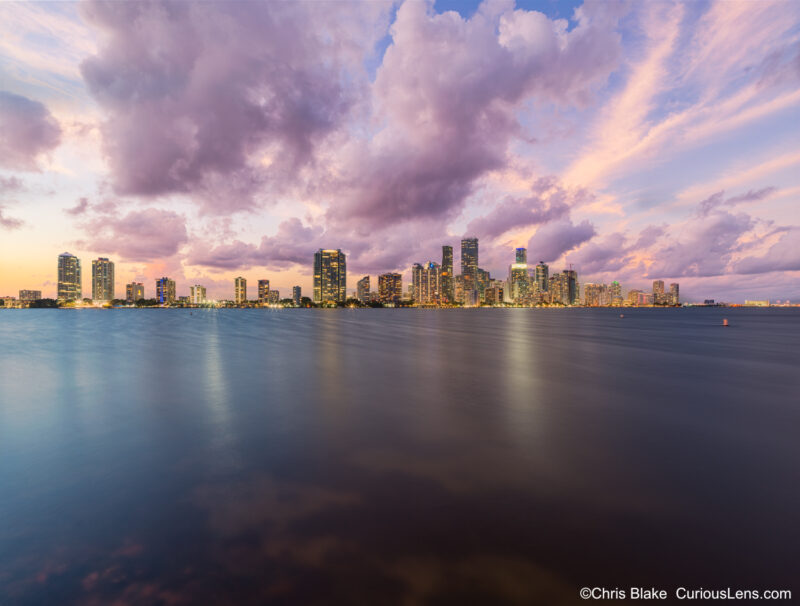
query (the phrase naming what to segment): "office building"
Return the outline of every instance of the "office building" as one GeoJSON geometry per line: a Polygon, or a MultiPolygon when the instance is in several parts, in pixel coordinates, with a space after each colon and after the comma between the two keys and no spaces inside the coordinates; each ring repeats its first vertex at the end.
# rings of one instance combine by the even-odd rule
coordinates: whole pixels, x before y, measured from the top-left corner
{"type": "Polygon", "coordinates": [[[236,305],[245,305],[247,302],[247,283],[245,278],[241,277],[237,277],[234,282],[235,282],[235,293],[234,301],[236,305]]]}
{"type": "Polygon", "coordinates": [[[509,266],[508,285],[509,283],[511,301],[517,304],[530,304],[530,280],[528,272],[527,257],[527,252],[525,248],[517,248],[515,252],[515,262],[509,266]]]}
{"type": "Polygon", "coordinates": [[[156,280],[156,298],[159,304],[173,304],[176,300],[176,286],[175,281],[170,279],[166,276],[156,280]]]}
{"type": "Polygon", "coordinates": [[[442,250],[441,281],[441,292],[442,303],[451,304],[455,302],[455,280],[453,258],[453,246],[443,245],[442,250]]]}
{"type": "Polygon", "coordinates": [[[562,272],[565,277],[565,282],[564,286],[566,290],[565,294],[566,298],[563,302],[567,305],[579,305],[579,296],[580,290],[577,276],[577,272],[571,269],[566,269],[562,272]]]}
{"type": "Polygon", "coordinates": [[[463,278],[464,292],[478,289],[478,238],[466,238],[461,240],[461,275],[463,278]]]}
{"type": "Polygon", "coordinates": [[[431,261],[424,265],[417,263],[412,268],[412,280],[414,288],[414,300],[417,305],[436,305],[440,304],[441,288],[441,267],[436,263],[431,261]]]}
{"type": "Polygon", "coordinates": [[[319,249],[314,256],[314,301],[318,303],[327,302],[344,302],[346,298],[346,256],[341,250],[319,249]]]}
{"type": "Polygon", "coordinates": [[[300,286],[294,286],[292,289],[292,298],[294,306],[300,306],[302,302],[302,292],[300,286]]]}
{"type": "Polygon", "coordinates": [[[92,261],[92,299],[95,301],[110,301],[114,299],[115,284],[114,269],[114,263],[107,258],[99,258],[92,261]]]}
{"type": "Polygon", "coordinates": [[[206,303],[206,288],[201,285],[194,285],[190,287],[189,303],[193,305],[200,305],[206,303]]]}
{"type": "Polygon", "coordinates": [[[542,261],[535,267],[535,281],[537,289],[540,294],[546,293],[548,291],[549,283],[549,266],[542,261]]]}
{"type": "Polygon", "coordinates": [[[527,248],[521,247],[516,249],[515,254],[515,263],[527,264],[527,248]]]}
{"type": "Polygon", "coordinates": [[[269,280],[265,279],[259,279],[258,282],[258,300],[259,304],[268,304],[269,300],[269,296],[270,284],[269,280]]]}
{"type": "Polygon", "coordinates": [[[606,285],[590,283],[584,285],[584,305],[589,306],[594,306],[594,307],[603,305],[602,298],[602,293],[606,285]]]}
{"type": "Polygon", "coordinates": [[[80,260],[72,254],[65,252],[58,256],[58,273],[57,298],[62,301],[80,301],[82,298],[82,281],[80,260]]]}
{"type": "Polygon", "coordinates": [[[610,305],[615,306],[621,306],[623,303],[622,291],[620,283],[617,281],[612,281],[609,287],[610,305]]]}
{"type": "Polygon", "coordinates": [[[504,303],[504,282],[500,280],[492,280],[489,286],[485,291],[485,303],[491,305],[499,305],[504,303]]]}
{"type": "Polygon", "coordinates": [[[19,300],[27,302],[41,300],[41,291],[37,290],[19,290],[19,300]]]}
{"type": "Polygon", "coordinates": [[[670,286],[669,296],[669,300],[670,304],[675,306],[679,305],[680,301],[679,290],[679,283],[671,283],[670,286]]]}
{"type": "Polygon", "coordinates": [[[130,303],[134,303],[144,298],[144,287],[142,283],[133,282],[126,285],[126,301],[130,303]]]}
{"type": "Polygon", "coordinates": [[[398,273],[388,273],[379,275],[378,279],[379,293],[379,300],[383,303],[399,303],[402,297],[402,276],[398,273]]]}
{"type": "Polygon", "coordinates": [[[664,284],[663,280],[655,280],[653,283],[653,288],[652,293],[653,303],[657,305],[664,304],[667,302],[665,296],[664,284]]]}
{"type": "Polygon", "coordinates": [[[365,276],[357,281],[356,298],[363,304],[368,304],[370,301],[370,276],[365,276]]]}

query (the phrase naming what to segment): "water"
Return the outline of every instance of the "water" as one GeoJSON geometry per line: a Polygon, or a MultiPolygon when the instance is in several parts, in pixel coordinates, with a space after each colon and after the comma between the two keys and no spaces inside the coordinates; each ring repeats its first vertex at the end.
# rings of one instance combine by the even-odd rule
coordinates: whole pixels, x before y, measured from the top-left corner
{"type": "Polygon", "coordinates": [[[796,565],[800,560],[800,397],[800,313],[796,310],[697,309],[633,310],[563,310],[29,310],[0,312],[0,604],[258,604],[574,604],[581,586],[788,588],[800,592],[796,565]]]}

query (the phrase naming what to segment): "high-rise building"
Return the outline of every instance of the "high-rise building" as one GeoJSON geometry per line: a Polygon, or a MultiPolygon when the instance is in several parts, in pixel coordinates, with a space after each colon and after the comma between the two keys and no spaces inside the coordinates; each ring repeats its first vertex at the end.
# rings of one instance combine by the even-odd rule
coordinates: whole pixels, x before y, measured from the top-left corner
{"type": "Polygon", "coordinates": [[[612,281],[609,288],[610,305],[615,306],[621,306],[623,303],[622,291],[620,283],[617,281],[612,281]]]}
{"type": "Polygon", "coordinates": [[[176,286],[175,281],[170,279],[166,276],[156,280],[156,298],[159,304],[170,304],[175,302],[176,298],[176,286]]]}
{"type": "Polygon", "coordinates": [[[200,305],[206,303],[206,288],[201,285],[192,285],[190,289],[189,303],[196,305],[200,305]]]}
{"type": "Polygon", "coordinates": [[[92,261],[92,298],[96,301],[110,301],[114,299],[115,284],[114,269],[114,263],[107,258],[99,258],[92,261]]]}
{"type": "Polygon", "coordinates": [[[59,300],[66,301],[72,300],[77,301],[82,300],[82,281],[80,260],[75,256],[67,252],[58,256],[58,275],[57,296],[59,300]]]}
{"type": "Polygon", "coordinates": [[[370,277],[367,275],[357,281],[356,297],[362,304],[366,304],[370,302],[370,277]]]}
{"type": "Polygon", "coordinates": [[[441,281],[442,299],[442,303],[452,304],[455,300],[455,281],[453,259],[453,246],[443,245],[442,250],[441,281]]]}
{"type": "Polygon", "coordinates": [[[259,279],[258,282],[258,302],[261,304],[268,304],[269,300],[268,298],[269,296],[270,284],[269,280],[265,279],[259,279]]]}
{"type": "Polygon", "coordinates": [[[511,301],[518,304],[526,304],[530,302],[530,287],[527,260],[527,252],[525,248],[517,248],[515,252],[515,262],[509,266],[509,271],[508,282],[510,290],[511,301]]]}
{"type": "Polygon", "coordinates": [[[584,305],[589,306],[597,306],[601,305],[601,292],[604,285],[591,283],[586,283],[584,287],[584,305]]]}
{"type": "Polygon", "coordinates": [[[549,266],[542,261],[535,267],[535,280],[539,293],[543,294],[548,291],[549,283],[549,266]]]}
{"type": "Polygon", "coordinates": [[[478,253],[479,247],[477,238],[464,238],[461,242],[461,275],[463,276],[465,293],[470,290],[478,290],[478,253]]]}
{"type": "Polygon", "coordinates": [[[441,301],[441,267],[436,263],[431,261],[424,265],[417,263],[412,268],[412,279],[414,287],[414,300],[417,305],[438,305],[441,301]]]}
{"type": "Polygon", "coordinates": [[[563,302],[568,305],[575,305],[579,304],[580,290],[576,271],[571,269],[566,269],[562,272],[565,277],[567,290],[566,294],[566,298],[563,302]]]}
{"type": "Polygon", "coordinates": [[[293,286],[292,291],[292,298],[294,306],[300,306],[302,302],[302,292],[300,286],[293,286]]]}
{"type": "Polygon", "coordinates": [[[670,300],[670,304],[675,306],[679,305],[680,301],[679,292],[679,283],[670,283],[670,294],[669,298],[670,300]]]}
{"type": "Polygon", "coordinates": [[[268,303],[271,305],[275,305],[280,303],[280,290],[270,290],[268,294],[268,303]]]}
{"type": "Polygon", "coordinates": [[[247,302],[247,283],[245,278],[241,277],[236,277],[234,283],[235,281],[235,295],[234,300],[236,305],[245,305],[247,302]]]}
{"type": "Polygon", "coordinates": [[[663,280],[655,280],[653,283],[653,288],[652,292],[653,298],[653,304],[657,305],[666,303],[664,288],[664,284],[663,280]]]}
{"type": "Polygon", "coordinates": [[[41,291],[37,290],[19,290],[19,300],[22,301],[27,301],[25,302],[40,300],[41,298],[41,291]]]}
{"type": "Polygon", "coordinates": [[[133,282],[126,285],[126,301],[130,303],[134,303],[144,298],[144,287],[142,283],[133,282]]]}
{"type": "Polygon", "coordinates": [[[521,247],[516,249],[515,254],[515,263],[527,264],[527,251],[525,247],[521,247]]]}
{"type": "Polygon", "coordinates": [[[379,300],[383,303],[398,303],[402,297],[402,276],[398,273],[388,273],[379,275],[378,279],[379,291],[379,300]]]}
{"type": "Polygon", "coordinates": [[[332,250],[319,249],[314,255],[314,301],[319,303],[328,301],[341,302],[346,301],[346,256],[340,249],[332,250]]]}
{"type": "Polygon", "coordinates": [[[485,303],[492,305],[498,305],[504,303],[504,282],[500,280],[492,280],[485,292],[485,303]]]}

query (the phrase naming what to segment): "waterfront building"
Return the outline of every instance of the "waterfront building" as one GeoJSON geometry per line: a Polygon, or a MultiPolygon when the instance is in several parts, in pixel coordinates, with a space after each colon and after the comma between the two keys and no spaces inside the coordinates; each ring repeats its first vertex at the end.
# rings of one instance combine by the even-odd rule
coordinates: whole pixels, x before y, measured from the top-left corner
{"type": "Polygon", "coordinates": [[[41,300],[41,290],[19,290],[19,300],[27,302],[41,300]]]}
{"type": "Polygon", "coordinates": [[[134,303],[139,300],[144,298],[144,287],[142,283],[133,282],[126,285],[126,301],[130,303],[134,303]]]}
{"type": "Polygon", "coordinates": [[[280,290],[270,290],[268,294],[268,303],[271,305],[275,305],[280,303],[280,290]]]}
{"type": "Polygon", "coordinates": [[[414,288],[414,300],[417,305],[438,305],[441,301],[441,267],[436,263],[431,261],[424,265],[417,263],[412,267],[412,281],[414,288]]]}
{"type": "Polygon", "coordinates": [[[402,296],[402,276],[398,273],[387,273],[379,275],[378,280],[379,289],[378,291],[380,303],[399,303],[402,296]]]}
{"type": "Polygon", "coordinates": [[[667,303],[665,296],[664,284],[663,280],[655,280],[653,283],[653,288],[652,293],[653,303],[657,305],[667,303]]]}
{"type": "Polygon", "coordinates": [[[517,304],[530,304],[530,277],[528,272],[527,257],[527,252],[525,248],[517,248],[515,252],[515,262],[509,266],[509,274],[508,279],[511,301],[517,304]]]}
{"type": "Polygon", "coordinates": [[[263,305],[269,303],[268,299],[270,287],[270,281],[267,279],[259,279],[258,282],[258,303],[263,305]]]}
{"type": "Polygon", "coordinates": [[[627,294],[627,301],[629,305],[638,305],[639,296],[643,291],[636,289],[630,289],[627,294]]]}
{"type": "Polygon", "coordinates": [[[362,304],[366,304],[370,302],[370,277],[367,275],[357,281],[356,297],[362,304]]]}
{"type": "Polygon", "coordinates": [[[535,281],[538,292],[543,295],[548,292],[549,282],[549,266],[542,261],[535,267],[535,281]]]}
{"type": "Polygon", "coordinates": [[[562,272],[565,277],[566,283],[566,299],[565,304],[570,305],[575,305],[579,304],[580,290],[578,279],[576,270],[566,269],[562,272]]]}
{"type": "Polygon", "coordinates": [[[58,273],[57,296],[58,300],[65,301],[73,300],[79,302],[82,298],[82,281],[80,260],[75,256],[67,252],[58,256],[58,273]]]}
{"type": "Polygon", "coordinates": [[[745,300],[744,305],[751,307],[769,307],[770,303],[769,300],[745,300]]]}
{"type": "Polygon", "coordinates": [[[346,261],[345,254],[339,249],[333,250],[319,249],[314,255],[314,301],[320,303],[329,301],[342,302],[346,300],[346,261]]]}
{"type": "Polygon", "coordinates": [[[584,287],[584,305],[589,306],[599,306],[604,305],[602,293],[606,289],[604,284],[587,283],[584,287]]]}
{"type": "Polygon", "coordinates": [[[478,238],[464,238],[461,242],[461,274],[463,282],[465,297],[468,290],[478,290],[478,238]]]}
{"type": "Polygon", "coordinates": [[[610,305],[615,306],[621,306],[623,303],[622,291],[620,283],[617,281],[612,281],[609,288],[610,305]]]}
{"type": "Polygon", "coordinates": [[[176,286],[175,281],[170,279],[166,276],[156,280],[156,298],[159,304],[170,304],[175,302],[176,298],[176,286]]]}
{"type": "Polygon", "coordinates": [[[485,292],[485,303],[491,305],[499,305],[504,303],[504,282],[500,280],[492,280],[485,292]]]}
{"type": "Polygon", "coordinates": [[[107,258],[101,258],[92,261],[92,299],[95,301],[110,301],[114,299],[115,282],[114,273],[114,263],[107,258]]]}
{"type": "Polygon", "coordinates": [[[292,291],[292,298],[294,306],[300,306],[302,302],[302,292],[300,286],[293,286],[292,291]]]}
{"type": "Polygon", "coordinates": [[[637,305],[642,306],[650,306],[654,304],[654,297],[653,293],[641,292],[638,294],[637,305]]]}
{"type": "Polygon", "coordinates": [[[669,299],[671,305],[675,306],[679,305],[680,301],[679,290],[679,283],[670,283],[669,299]]]}
{"type": "Polygon", "coordinates": [[[247,283],[245,278],[241,277],[236,277],[234,283],[235,281],[235,295],[234,300],[236,305],[245,305],[247,302],[247,283]]]}
{"type": "Polygon", "coordinates": [[[206,293],[206,288],[201,285],[194,285],[190,287],[189,303],[196,305],[200,305],[205,303],[207,298],[206,293]]]}
{"type": "Polygon", "coordinates": [[[478,279],[477,284],[478,298],[480,302],[484,300],[485,291],[489,286],[491,281],[491,277],[490,272],[478,267],[477,272],[478,279]]]}
{"type": "Polygon", "coordinates": [[[441,283],[441,292],[442,303],[451,304],[455,302],[455,280],[453,258],[453,247],[445,244],[442,248],[441,283]]]}

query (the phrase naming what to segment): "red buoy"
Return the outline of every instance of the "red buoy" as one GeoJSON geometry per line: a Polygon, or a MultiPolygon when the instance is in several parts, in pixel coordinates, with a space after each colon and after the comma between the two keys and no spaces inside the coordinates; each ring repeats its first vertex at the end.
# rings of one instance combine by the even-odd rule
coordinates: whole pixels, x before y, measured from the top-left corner
{"type": "Polygon", "coordinates": [[[726,318],[724,319],[723,320],[723,326],[727,327],[728,325],[729,327],[728,319],[726,318]]]}

